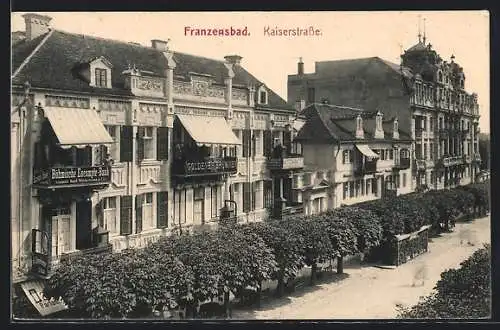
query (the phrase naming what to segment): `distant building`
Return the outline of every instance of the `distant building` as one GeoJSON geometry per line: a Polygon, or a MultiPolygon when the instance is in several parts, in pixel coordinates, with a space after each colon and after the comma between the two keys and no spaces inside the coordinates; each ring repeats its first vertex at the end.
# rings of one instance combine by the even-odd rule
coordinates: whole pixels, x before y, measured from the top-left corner
{"type": "Polygon", "coordinates": [[[400,129],[409,133],[414,142],[412,148],[412,179],[414,188],[427,186],[432,189],[439,189],[472,182],[478,170],[481,160],[478,149],[478,127],[479,111],[476,94],[466,92],[464,70],[456,63],[452,55],[450,62],[445,61],[433,50],[431,45],[419,36],[418,43],[410,48],[401,55],[402,61],[400,65],[389,62],[377,57],[331,61],[315,62],[315,73],[304,73],[303,62],[299,61],[297,74],[288,75],[288,101],[295,104],[296,108],[301,109],[310,104],[317,103],[327,103],[381,112],[388,118],[398,117],[400,129]]]}
{"type": "Polygon", "coordinates": [[[411,192],[411,167],[410,158],[412,142],[410,134],[399,127],[399,120],[395,117],[384,118],[383,113],[376,111],[372,112],[350,107],[313,103],[302,110],[301,115],[305,116],[306,121],[296,137],[296,141],[301,143],[304,157],[304,172],[294,175],[294,187],[297,193],[297,199],[305,203],[305,214],[314,214],[341,206],[411,192]]]}

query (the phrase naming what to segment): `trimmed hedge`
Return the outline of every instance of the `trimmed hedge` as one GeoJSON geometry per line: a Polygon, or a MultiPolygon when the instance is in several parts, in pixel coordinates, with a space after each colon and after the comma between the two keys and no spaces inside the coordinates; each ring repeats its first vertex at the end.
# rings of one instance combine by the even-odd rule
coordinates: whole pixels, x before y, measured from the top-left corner
{"type": "Polygon", "coordinates": [[[447,190],[411,194],[334,209],[318,215],[293,217],[285,220],[243,225],[220,225],[216,231],[189,235],[175,235],[163,238],[141,250],[132,250],[106,255],[83,255],[73,260],[63,261],[49,281],[45,294],[49,297],[62,297],[76,316],[96,318],[148,317],[154,310],[170,310],[180,307],[186,310],[189,317],[197,317],[197,307],[204,302],[222,299],[226,316],[230,316],[229,294],[242,298],[249,292],[255,292],[259,297],[262,281],[270,279],[279,281],[279,292],[283,293],[283,285],[294,278],[304,265],[312,266],[311,282],[314,283],[318,264],[337,258],[337,271],[342,273],[342,261],[345,256],[361,252],[378,251],[378,258],[391,257],[395,235],[413,232],[423,225],[430,224],[437,230],[446,230],[452,227],[455,217],[460,214],[475,216],[485,215],[489,208],[489,187],[483,183],[447,190]]]}

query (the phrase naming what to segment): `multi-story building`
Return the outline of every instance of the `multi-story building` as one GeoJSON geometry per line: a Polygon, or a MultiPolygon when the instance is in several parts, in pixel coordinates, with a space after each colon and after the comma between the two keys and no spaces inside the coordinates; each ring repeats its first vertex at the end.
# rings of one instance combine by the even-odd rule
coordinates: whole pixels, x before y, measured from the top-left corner
{"type": "Polygon", "coordinates": [[[296,141],[301,143],[304,159],[304,171],[294,175],[294,188],[297,195],[296,199],[304,204],[306,214],[315,214],[344,205],[348,205],[396,194],[403,194],[411,191],[411,170],[410,157],[412,140],[409,133],[401,129],[397,117],[385,118],[381,111],[370,112],[355,108],[327,104],[313,103],[302,110],[301,114],[305,116],[306,121],[296,137],[296,141]]]}
{"type": "MultiPolygon", "coordinates": [[[[240,56],[228,56],[222,61],[172,51],[165,41],[153,40],[150,47],[50,29],[50,17],[28,13],[25,17],[26,31],[15,35],[17,40],[12,47],[12,179],[12,263],[14,280],[21,280],[31,274],[50,274],[50,268],[62,258],[77,253],[108,251],[142,246],[176,230],[187,230],[211,225],[223,215],[244,222],[266,219],[274,203],[273,193],[285,201],[287,178],[303,165],[299,147],[292,142],[297,127],[295,110],[273,91],[243,68],[240,56]]],[[[279,207],[287,208],[286,202],[279,207]]]]}
{"type": "Polygon", "coordinates": [[[478,172],[480,161],[478,145],[478,127],[479,111],[476,94],[465,92],[465,76],[462,68],[455,61],[453,55],[450,62],[445,61],[433,50],[431,45],[419,36],[418,43],[403,53],[400,65],[383,60],[377,57],[345,60],[315,62],[315,73],[305,74],[303,61],[299,62],[297,74],[288,75],[288,102],[295,102],[298,109],[315,102],[325,102],[364,109],[371,111],[381,109],[385,116],[398,118],[401,129],[410,133],[414,143],[412,157],[413,178],[412,182],[413,188],[426,187],[437,189],[472,182],[478,172]]]}

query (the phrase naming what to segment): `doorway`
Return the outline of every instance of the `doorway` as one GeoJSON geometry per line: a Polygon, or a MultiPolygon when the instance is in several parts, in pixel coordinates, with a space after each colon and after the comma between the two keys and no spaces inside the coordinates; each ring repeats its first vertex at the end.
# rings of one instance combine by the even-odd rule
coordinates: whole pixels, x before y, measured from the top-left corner
{"type": "Polygon", "coordinates": [[[76,250],[82,250],[87,249],[92,247],[92,237],[91,218],[92,206],[91,201],[83,200],[76,203],[76,250]]]}

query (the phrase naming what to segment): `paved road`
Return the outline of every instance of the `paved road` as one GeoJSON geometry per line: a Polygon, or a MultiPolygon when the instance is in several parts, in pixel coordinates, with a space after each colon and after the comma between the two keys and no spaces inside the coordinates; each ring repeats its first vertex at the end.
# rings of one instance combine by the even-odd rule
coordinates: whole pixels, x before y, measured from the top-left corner
{"type": "Polygon", "coordinates": [[[355,265],[347,266],[345,272],[350,276],[343,280],[327,284],[320,284],[315,289],[311,288],[305,293],[269,302],[257,310],[247,311],[233,311],[233,319],[362,319],[371,318],[380,319],[395,318],[397,314],[395,307],[397,303],[407,306],[415,305],[421,296],[425,296],[431,293],[435,284],[439,280],[441,272],[447,269],[459,267],[460,262],[466,259],[483,244],[490,242],[490,217],[478,219],[471,223],[458,223],[452,233],[447,233],[438,238],[434,238],[429,244],[429,252],[418,257],[395,269],[384,269],[373,266],[360,267],[355,265]],[[426,279],[422,285],[419,281],[413,286],[415,278],[423,269],[426,279]]]}

